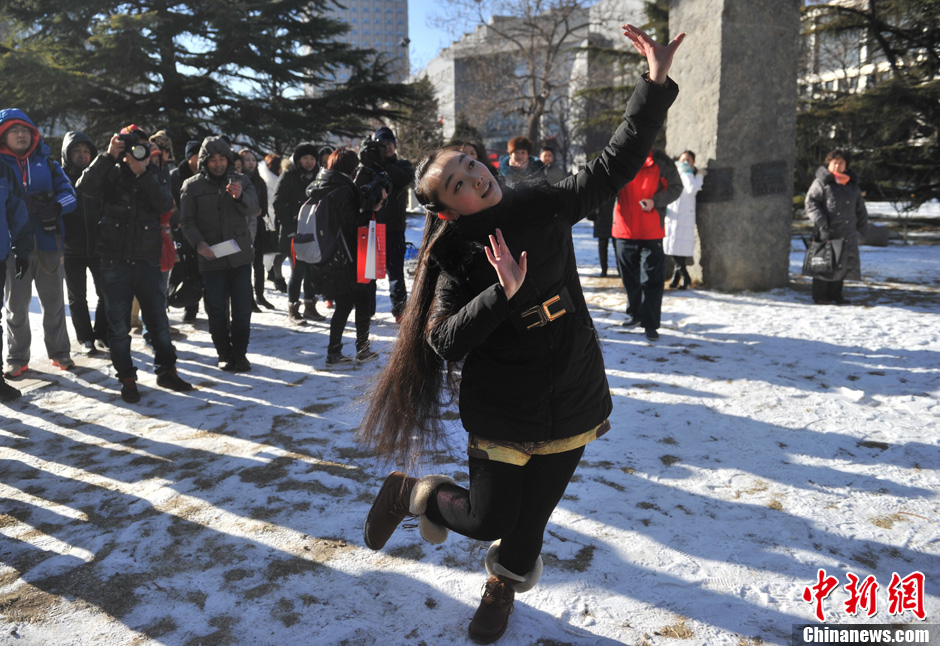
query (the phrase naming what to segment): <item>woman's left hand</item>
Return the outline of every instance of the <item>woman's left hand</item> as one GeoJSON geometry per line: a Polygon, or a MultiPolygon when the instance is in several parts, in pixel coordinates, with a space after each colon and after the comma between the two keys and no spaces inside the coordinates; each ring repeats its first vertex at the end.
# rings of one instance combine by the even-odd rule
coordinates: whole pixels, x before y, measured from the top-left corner
{"type": "Polygon", "coordinates": [[[507,300],[512,298],[521,286],[525,278],[527,267],[527,254],[523,251],[517,264],[504,240],[501,230],[497,227],[495,236],[489,235],[490,247],[485,247],[485,251],[488,261],[496,270],[500,283],[504,290],[507,300]]]}

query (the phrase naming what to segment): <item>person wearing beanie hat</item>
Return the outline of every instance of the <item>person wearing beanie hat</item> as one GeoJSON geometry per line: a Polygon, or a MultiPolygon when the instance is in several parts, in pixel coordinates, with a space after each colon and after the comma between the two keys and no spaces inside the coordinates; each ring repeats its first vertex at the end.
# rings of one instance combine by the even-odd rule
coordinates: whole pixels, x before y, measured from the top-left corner
{"type": "MultiPolygon", "coordinates": [[[[315,180],[319,166],[317,160],[318,146],[308,141],[299,144],[291,156],[291,163],[288,169],[280,174],[274,196],[274,208],[279,237],[279,251],[287,257],[291,257],[291,240],[296,233],[299,210],[307,199],[306,188],[315,180]]],[[[292,325],[305,326],[307,320],[321,321],[326,319],[316,309],[316,295],[319,291],[314,283],[316,277],[308,264],[292,258],[292,274],[288,284],[289,314],[288,320],[292,325]],[[302,285],[304,293],[304,313],[300,312],[300,295],[302,285]]]]}
{"type": "Polygon", "coordinates": [[[407,294],[404,273],[404,261],[406,245],[405,236],[407,213],[407,193],[414,180],[414,169],[411,161],[397,157],[397,140],[391,128],[384,126],[375,131],[374,138],[381,144],[383,169],[393,185],[385,206],[377,212],[377,221],[386,225],[386,271],[388,280],[392,314],[399,323],[407,301],[407,294]]]}

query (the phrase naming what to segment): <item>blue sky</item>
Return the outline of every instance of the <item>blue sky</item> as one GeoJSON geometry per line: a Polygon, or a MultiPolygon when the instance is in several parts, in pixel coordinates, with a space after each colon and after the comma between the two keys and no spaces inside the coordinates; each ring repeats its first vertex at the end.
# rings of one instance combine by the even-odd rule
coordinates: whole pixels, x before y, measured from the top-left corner
{"type": "Polygon", "coordinates": [[[412,71],[417,71],[422,68],[444,48],[452,42],[450,36],[442,30],[427,25],[427,18],[432,15],[437,15],[440,10],[440,3],[430,0],[408,0],[410,51],[410,60],[412,71]]]}

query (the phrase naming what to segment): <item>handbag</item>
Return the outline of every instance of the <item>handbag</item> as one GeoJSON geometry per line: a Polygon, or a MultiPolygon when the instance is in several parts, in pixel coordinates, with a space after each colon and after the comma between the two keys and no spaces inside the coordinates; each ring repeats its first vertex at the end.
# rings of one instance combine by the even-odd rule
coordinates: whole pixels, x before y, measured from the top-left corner
{"type": "Polygon", "coordinates": [[[386,276],[385,224],[377,223],[374,215],[367,226],[358,227],[357,262],[357,282],[366,283],[386,276]]]}
{"type": "Polygon", "coordinates": [[[832,275],[838,268],[844,239],[820,241],[818,237],[818,233],[814,232],[813,240],[808,244],[803,264],[803,274],[818,277],[824,277],[832,275]]]}

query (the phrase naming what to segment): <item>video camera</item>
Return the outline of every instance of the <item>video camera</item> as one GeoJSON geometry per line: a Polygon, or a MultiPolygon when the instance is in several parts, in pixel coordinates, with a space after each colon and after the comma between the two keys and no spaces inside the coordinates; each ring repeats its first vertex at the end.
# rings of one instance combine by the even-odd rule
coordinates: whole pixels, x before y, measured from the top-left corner
{"type": "Polygon", "coordinates": [[[151,145],[149,141],[144,140],[142,141],[138,134],[132,132],[118,135],[119,140],[123,141],[125,145],[125,154],[128,154],[136,160],[141,162],[149,159],[151,151],[151,145]]]}
{"type": "Polygon", "coordinates": [[[383,188],[386,194],[390,194],[393,187],[392,183],[385,172],[382,163],[384,159],[384,144],[376,140],[370,135],[367,139],[363,140],[358,153],[360,164],[356,177],[355,183],[360,192],[360,202],[362,210],[371,212],[376,204],[382,199],[383,188]]]}

